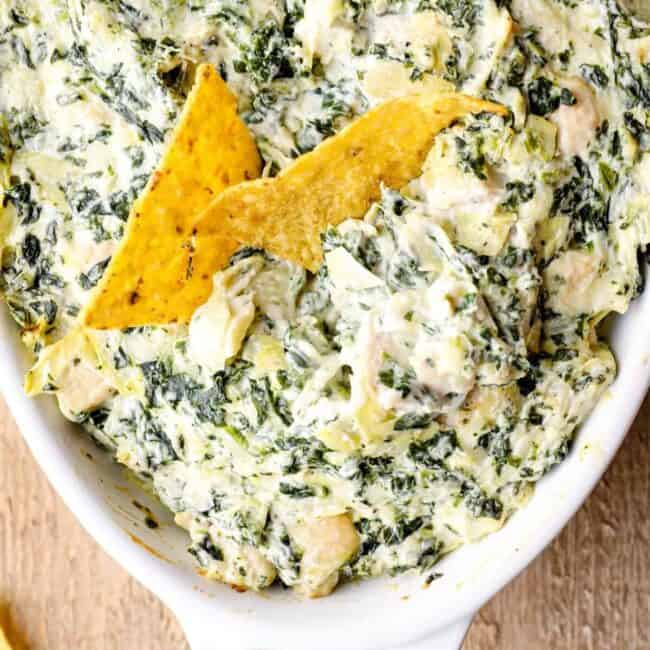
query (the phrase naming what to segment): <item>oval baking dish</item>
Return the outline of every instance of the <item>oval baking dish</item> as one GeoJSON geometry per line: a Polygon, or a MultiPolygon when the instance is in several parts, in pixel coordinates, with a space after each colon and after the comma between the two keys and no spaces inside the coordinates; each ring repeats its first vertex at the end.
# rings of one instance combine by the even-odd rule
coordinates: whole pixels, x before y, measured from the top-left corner
{"type": "Polygon", "coordinates": [[[619,365],[618,379],[578,433],[571,455],[540,482],[529,505],[514,515],[503,530],[475,544],[464,547],[439,563],[440,578],[425,587],[421,575],[409,575],[346,585],[328,599],[316,601],[301,600],[287,591],[275,590],[270,597],[252,593],[237,593],[224,585],[205,582],[195,571],[185,549],[185,535],[173,526],[164,508],[141,490],[77,428],[60,415],[53,400],[46,397],[33,400],[26,397],[21,386],[29,361],[5,309],[0,319],[0,364],[4,371],[2,390],[19,427],[36,458],[57,491],[92,537],[117,561],[157,595],[177,614],[193,650],[208,650],[212,648],[310,650],[364,650],[401,647],[445,650],[458,647],[474,614],[480,606],[525,567],[551,541],[587,497],[617,451],[647,391],[650,374],[650,337],[646,336],[650,315],[650,292],[645,292],[624,316],[613,320],[608,335],[619,365]],[[155,530],[148,529],[134,500],[152,510],[161,525],[155,530]]]}

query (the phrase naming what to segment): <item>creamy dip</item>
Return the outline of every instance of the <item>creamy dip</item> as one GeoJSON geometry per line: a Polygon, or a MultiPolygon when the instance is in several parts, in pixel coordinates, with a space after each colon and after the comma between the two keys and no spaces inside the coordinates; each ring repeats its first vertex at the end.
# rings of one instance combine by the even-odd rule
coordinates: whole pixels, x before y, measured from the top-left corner
{"type": "Polygon", "coordinates": [[[440,557],[499,528],[529,497],[535,482],[568,454],[577,429],[615,377],[616,363],[596,327],[609,312],[624,313],[644,286],[638,260],[650,238],[650,28],[611,0],[165,0],[16,0],[0,3],[0,189],[2,193],[2,289],[5,300],[38,364],[38,390],[56,393],[61,409],[150,486],[191,536],[189,549],[206,576],[256,590],[279,581],[311,596],[328,594],[340,580],[417,570],[429,577],[440,557]],[[73,335],[55,360],[49,346],[69,333],[122,236],[129,209],[161,155],[199,62],[211,62],[238,98],[240,113],[256,139],[268,175],[273,175],[373,106],[404,93],[454,89],[502,103],[512,111],[507,119],[482,113],[438,135],[420,175],[398,192],[387,189],[365,217],[328,230],[323,239],[325,262],[317,275],[258,250],[241,249],[214,279],[214,293],[188,324],[73,335]]]}

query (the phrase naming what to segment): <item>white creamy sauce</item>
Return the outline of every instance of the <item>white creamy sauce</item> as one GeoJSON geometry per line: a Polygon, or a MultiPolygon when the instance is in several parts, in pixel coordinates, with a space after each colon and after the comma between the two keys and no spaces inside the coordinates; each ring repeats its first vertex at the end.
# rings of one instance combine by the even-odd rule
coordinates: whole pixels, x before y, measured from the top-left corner
{"type": "Polygon", "coordinates": [[[596,327],[608,312],[624,313],[644,286],[638,263],[650,233],[650,27],[611,0],[458,0],[217,0],[192,4],[102,0],[20,0],[0,5],[0,157],[2,292],[36,362],[26,381],[29,393],[54,392],[65,416],[78,421],[121,462],[149,483],[190,536],[190,551],[206,576],[256,590],[279,580],[309,596],[326,595],[342,580],[414,570],[430,575],[440,557],[499,528],[530,496],[534,483],[568,454],[576,430],[615,377],[615,360],[596,327]],[[200,61],[212,63],[238,97],[240,112],[255,138],[270,176],[380,102],[406,93],[457,90],[504,103],[511,111],[509,119],[479,114],[437,136],[421,173],[400,191],[385,189],[363,220],[345,222],[324,235],[325,264],[316,276],[258,250],[242,249],[214,279],[214,293],[186,325],[80,333],[75,322],[122,236],[128,213],[160,156],[200,61]]]}

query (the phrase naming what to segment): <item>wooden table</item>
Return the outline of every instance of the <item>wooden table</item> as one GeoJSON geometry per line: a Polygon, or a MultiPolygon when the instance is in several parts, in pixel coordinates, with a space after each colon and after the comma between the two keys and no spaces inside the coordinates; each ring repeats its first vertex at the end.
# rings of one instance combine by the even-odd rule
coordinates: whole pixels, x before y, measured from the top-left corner
{"type": "MultiPolygon", "coordinates": [[[[616,460],[588,502],[548,550],[536,562],[477,615],[465,644],[465,650],[645,650],[650,648],[650,522],[647,515],[650,498],[650,402],[649,398],[616,460]]],[[[153,596],[106,556],[80,527],[53,491],[28,451],[4,405],[0,401],[0,622],[17,650],[186,650],[183,634],[171,613],[153,596]]]]}

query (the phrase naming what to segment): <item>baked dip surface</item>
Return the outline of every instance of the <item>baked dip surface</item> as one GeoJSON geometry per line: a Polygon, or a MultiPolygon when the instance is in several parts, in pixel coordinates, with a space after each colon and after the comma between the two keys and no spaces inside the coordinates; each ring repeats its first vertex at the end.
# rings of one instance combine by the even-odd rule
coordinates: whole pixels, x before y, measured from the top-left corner
{"type": "Polygon", "coordinates": [[[638,260],[650,238],[650,28],[615,2],[602,0],[335,0],[145,1],[0,2],[0,188],[2,192],[2,292],[36,362],[27,379],[29,392],[54,392],[64,415],[74,420],[150,486],[192,538],[189,549],[206,576],[246,588],[263,589],[277,580],[310,596],[326,595],[342,580],[417,570],[428,576],[443,555],[500,528],[529,497],[536,481],[568,454],[575,431],[616,377],[615,359],[596,327],[610,312],[623,313],[644,287],[638,260]],[[211,63],[237,99],[239,114],[254,137],[267,177],[273,177],[377,105],[413,93],[461,92],[505,105],[508,117],[485,112],[461,120],[435,137],[421,171],[400,189],[384,188],[363,219],[348,219],[322,234],[323,264],[315,274],[258,248],[241,247],[214,277],[214,291],[187,323],[106,330],[78,330],[78,319],[124,234],[129,212],[163,153],[200,63],[211,63]]]}

